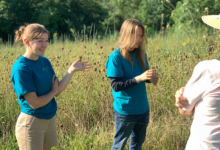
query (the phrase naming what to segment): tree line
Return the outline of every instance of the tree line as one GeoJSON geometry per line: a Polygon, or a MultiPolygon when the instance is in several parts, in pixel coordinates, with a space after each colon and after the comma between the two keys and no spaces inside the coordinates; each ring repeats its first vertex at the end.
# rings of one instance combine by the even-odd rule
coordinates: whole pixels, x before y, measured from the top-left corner
{"type": "Polygon", "coordinates": [[[14,32],[20,26],[30,23],[39,23],[45,25],[52,35],[56,34],[57,36],[68,35],[73,38],[76,38],[79,34],[90,35],[98,34],[103,36],[108,33],[113,33],[119,30],[122,23],[125,19],[132,18],[140,20],[144,25],[149,35],[150,34],[167,28],[174,27],[179,29],[183,26],[188,28],[192,26],[196,27],[201,24],[201,16],[208,14],[220,14],[220,0],[144,0],[0,0],[0,38],[4,41],[13,40],[14,32]]]}

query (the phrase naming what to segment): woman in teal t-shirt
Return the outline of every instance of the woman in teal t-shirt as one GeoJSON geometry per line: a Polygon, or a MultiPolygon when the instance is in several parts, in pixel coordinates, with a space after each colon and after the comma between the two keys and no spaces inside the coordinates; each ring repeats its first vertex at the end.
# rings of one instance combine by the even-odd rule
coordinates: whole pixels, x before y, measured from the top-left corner
{"type": "Polygon", "coordinates": [[[114,100],[113,104],[115,117],[115,125],[116,133],[114,137],[114,142],[111,150],[121,150],[125,147],[127,140],[130,135],[130,150],[141,150],[141,148],[146,136],[146,130],[149,120],[149,107],[146,89],[145,82],[152,83],[156,85],[158,81],[157,71],[153,69],[149,70],[149,65],[147,60],[147,56],[145,52],[145,45],[147,41],[144,28],[142,24],[138,21],[134,19],[127,19],[122,25],[120,32],[120,36],[118,42],[118,47],[109,57],[106,64],[107,72],[107,76],[111,81],[112,92],[114,100]]]}
{"type": "Polygon", "coordinates": [[[24,44],[26,51],[24,55],[19,57],[17,61],[13,65],[11,76],[11,80],[15,91],[18,97],[18,101],[21,108],[21,112],[18,118],[16,125],[16,138],[18,142],[19,149],[26,150],[49,150],[58,143],[57,139],[56,126],[56,118],[57,104],[54,97],[62,93],[67,86],[72,76],[75,71],[82,71],[87,70],[92,66],[85,64],[89,61],[82,61],[80,59],[74,62],[69,68],[65,76],[64,76],[60,82],[56,77],[52,66],[50,62],[44,55],[47,45],[49,36],[49,32],[43,25],[37,24],[29,24],[29,25],[20,27],[16,32],[15,38],[15,42],[20,42],[24,44]]]}

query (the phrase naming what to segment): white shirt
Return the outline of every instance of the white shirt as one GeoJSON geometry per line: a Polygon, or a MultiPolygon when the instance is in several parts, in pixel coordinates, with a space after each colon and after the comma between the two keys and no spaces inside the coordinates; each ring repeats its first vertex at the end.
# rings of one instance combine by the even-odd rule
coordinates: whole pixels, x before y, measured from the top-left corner
{"type": "Polygon", "coordinates": [[[182,109],[186,111],[191,111],[195,106],[194,118],[191,126],[190,135],[186,146],[186,150],[220,150],[220,60],[216,59],[212,59],[214,60],[209,60],[203,61],[197,64],[194,69],[192,76],[185,87],[183,96],[187,98],[189,102],[189,107],[182,109]]]}

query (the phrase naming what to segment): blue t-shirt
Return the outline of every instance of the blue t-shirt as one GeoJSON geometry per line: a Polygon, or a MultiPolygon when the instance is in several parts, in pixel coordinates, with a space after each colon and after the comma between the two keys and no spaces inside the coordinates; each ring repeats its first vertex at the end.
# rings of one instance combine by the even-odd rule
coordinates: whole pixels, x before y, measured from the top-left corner
{"type": "MultiPolygon", "coordinates": [[[[134,86],[121,91],[116,92],[112,89],[113,98],[114,98],[113,106],[115,110],[119,113],[126,115],[130,115],[141,114],[146,112],[149,110],[149,106],[148,101],[146,89],[145,82],[141,82],[134,86]]],[[[146,70],[143,70],[139,65],[138,60],[134,52],[131,55],[134,61],[133,68],[129,61],[125,60],[122,56],[118,48],[114,51],[112,53],[109,57],[106,64],[107,73],[107,77],[123,77],[124,80],[131,79],[141,74],[146,70]]],[[[149,69],[149,65],[146,58],[146,60],[147,70],[149,69]]]]}
{"type": "Polygon", "coordinates": [[[41,119],[49,119],[53,117],[56,113],[57,109],[57,104],[54,98],[46,105],[42,107],[35,109],[29,106],[28,102],[24,99],[24,94],[31,92],[35,92],[38,97],[46,94],[51,91],[52,87],[52,78],[55,73],[49,60],[45,57],[41,56],[36,60],[32,60],[28,59],[23,56],[20,56],[19,58],[14,64],[12,68],[11,79],[13,86],[14,89],[18,98],[19,105],[21,106],[21,112],[34,116],[41,119]]]}

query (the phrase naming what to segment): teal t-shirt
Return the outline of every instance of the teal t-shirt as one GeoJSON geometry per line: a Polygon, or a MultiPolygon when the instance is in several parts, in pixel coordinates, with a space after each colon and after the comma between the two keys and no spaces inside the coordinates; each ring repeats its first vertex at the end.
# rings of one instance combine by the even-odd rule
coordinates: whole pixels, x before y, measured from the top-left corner
{"type": "Polygon", "coordinates": [[[54,98],[46,105],[42,107],[35,109],[29,106],[28,102],[24,99],[24,94],[31,92],[35,92],[37,96],[41,96],[46,94],[51,91],[52,87],[52,77],[55,73],[50,62],[46,57],[40,56],[38,60],[32,60],[28,59],[23,56],[20,56],[17,61],[13,64],[11,75],[11,80],[13,85],[14,91],[15,91],[18,98],[19,105],[21,106],[21,112],[34,116],[41,119],[49,119],[53,117],[56,113],[57,109],[57,104],[54,98]]]}
{"type": "MultiPolygon", "coordinates": [[[[126,115],[130,115],[141,114],[147,112],[149,109],[149,107],[145,82],[141,82],[134,86],[121,91],[116,92],[112,89],[113,98],[114,98],[113,106],[115,110],[119,113],[126,115]]],[[[122,77],[124,80],[131,79],[141,74],[146,70],[143,70],[139,65],[138,60],[134,52],[131,55],[134,61],[133,68],[129,61],[125,60],[122,56],[118,48],[114,51],[112,53],[109,57],[106,64],[107,73],[107,77],[122,77]]],[[[147,70],[150,68],[146,58],[146,63],[148,67],[147,70]]]]}

